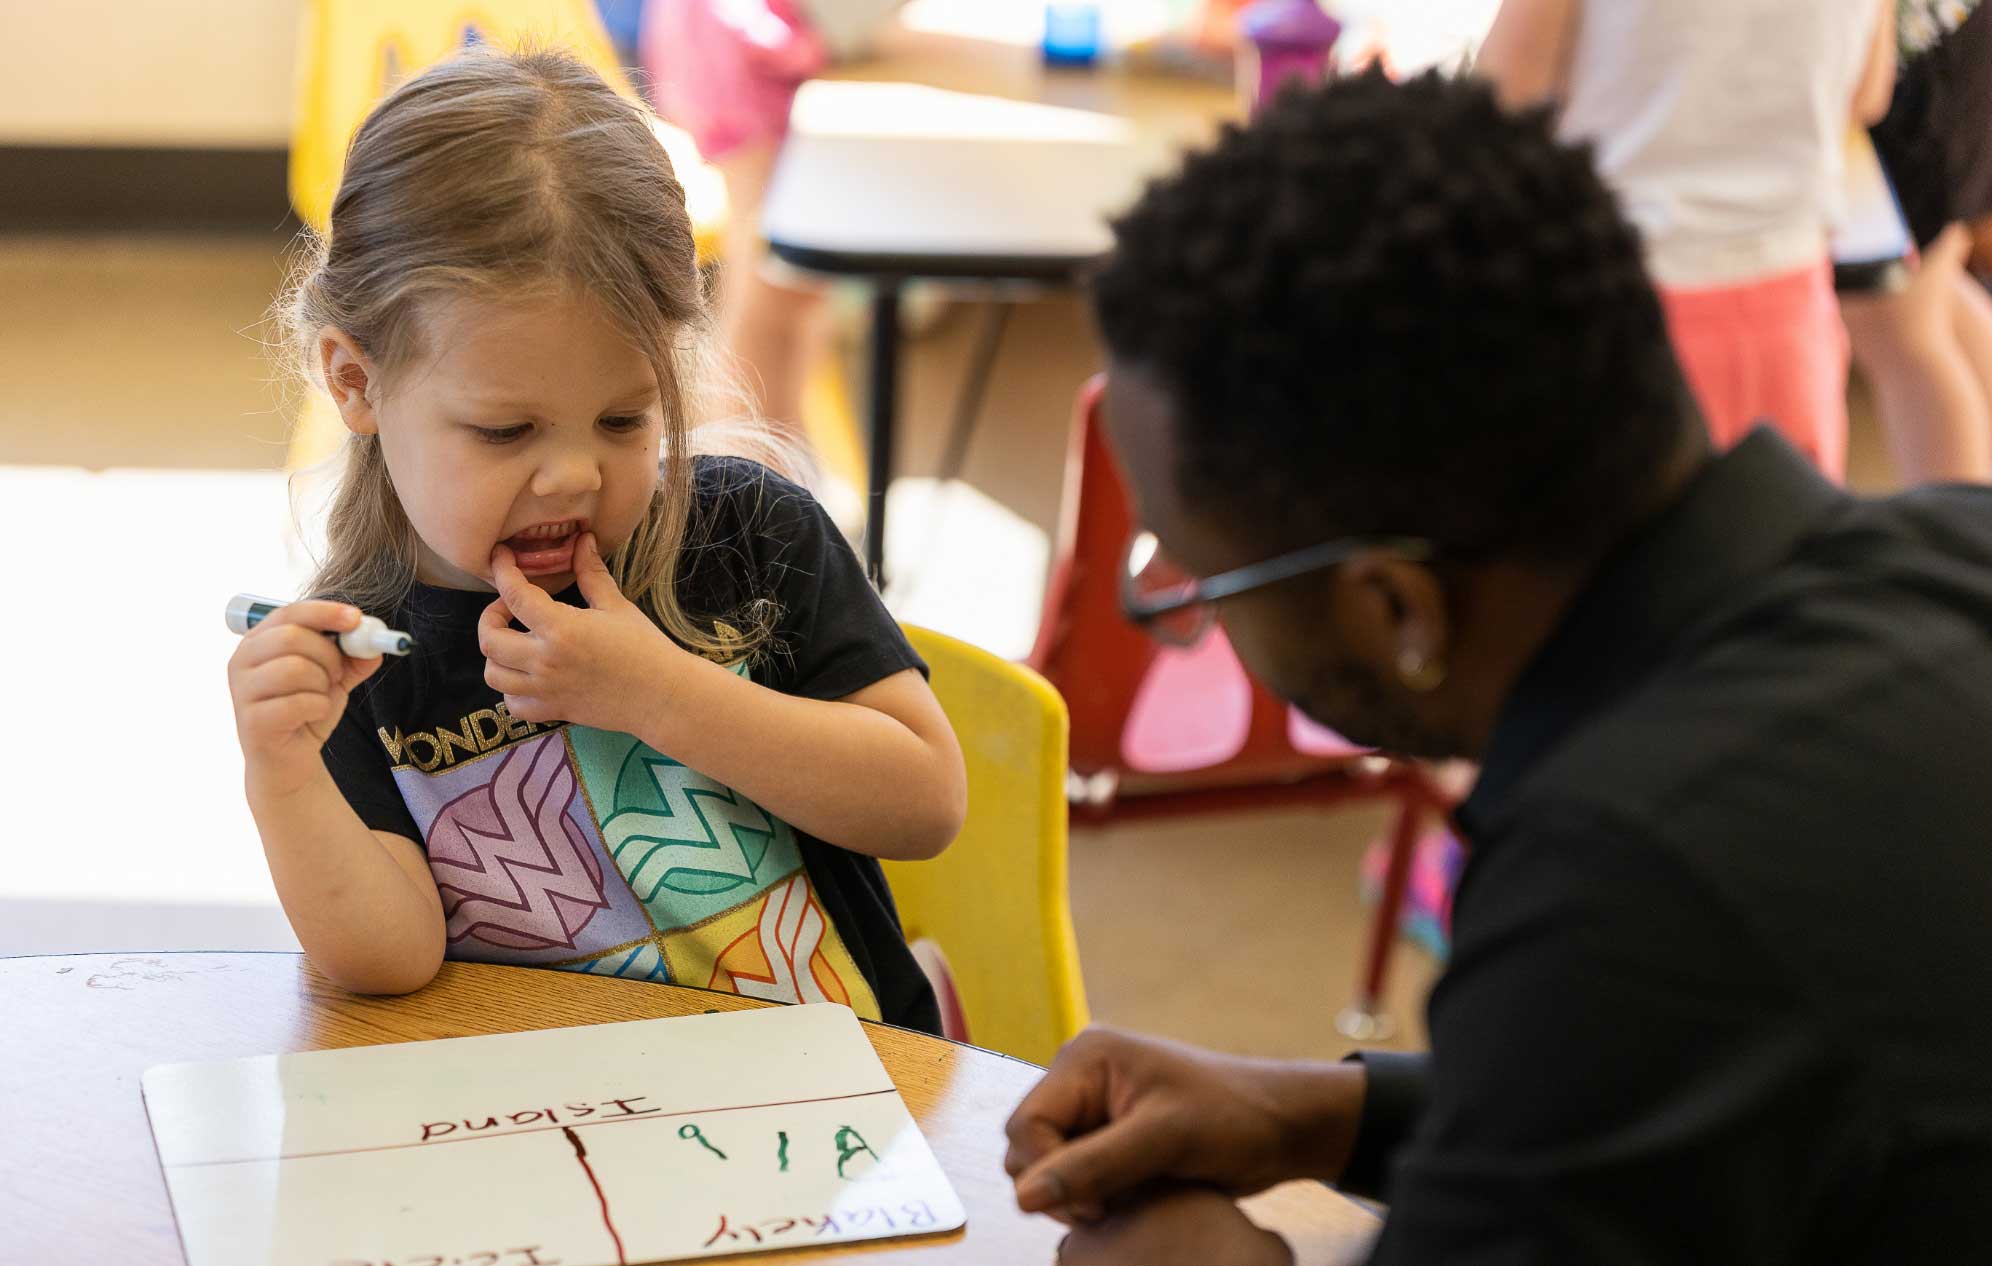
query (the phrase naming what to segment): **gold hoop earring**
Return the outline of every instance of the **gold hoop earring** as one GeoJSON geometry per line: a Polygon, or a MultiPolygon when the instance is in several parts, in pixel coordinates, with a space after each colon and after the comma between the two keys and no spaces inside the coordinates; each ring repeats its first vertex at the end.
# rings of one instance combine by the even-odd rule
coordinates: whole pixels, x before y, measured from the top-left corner
{"type": "Polygon", "coordinates": [[[1413,648],[1406,648],[1399,653],[1396,666],[1402,685],[1415,693],[1426,694],[1435,690],[1446,681],[1447,672],[1443,663],[1413,648]]]}

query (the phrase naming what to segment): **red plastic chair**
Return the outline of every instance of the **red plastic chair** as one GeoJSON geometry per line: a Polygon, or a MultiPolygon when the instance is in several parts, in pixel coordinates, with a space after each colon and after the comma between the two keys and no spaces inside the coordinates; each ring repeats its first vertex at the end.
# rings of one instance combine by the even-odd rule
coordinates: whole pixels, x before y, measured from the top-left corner
{"type": "Polygon", "coordinates": [[[1388,866],[1353,1004],[1336,1020],[1345,1035],[1377,1039],[1390,1029],[1379,1007],[1420,828],[1428,814],[1449,812],[1446,797],[1419,766],[1386,759],[1351,744],[1288,707],[1247,674],[1219,628],[1190,650],[1162,647],[1121,615],[1118,573],[1134,520],[1098,418],[1105,378],[1095,376],[1078,395],[1069,445],[1059,532],[1038,638],[1028,662],[1065,696],[1071,715],[1070,751],[1074,818],[1091,821],[1387,800],[1398,805],[1388,866]]]}

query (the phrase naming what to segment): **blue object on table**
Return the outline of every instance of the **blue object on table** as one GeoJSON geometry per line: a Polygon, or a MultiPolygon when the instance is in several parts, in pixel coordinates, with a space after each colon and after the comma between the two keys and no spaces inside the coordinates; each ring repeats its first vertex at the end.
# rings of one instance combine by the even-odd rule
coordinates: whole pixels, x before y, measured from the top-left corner
{"type": "Polygon", "coordinates": [[[1091,66],[1099,59],[1102,40],[1102,15],[1099,3],[1053,2],[1045,5],[1045,25],[1042,49],[1045,64],[1055,66],[1091,66]]]}

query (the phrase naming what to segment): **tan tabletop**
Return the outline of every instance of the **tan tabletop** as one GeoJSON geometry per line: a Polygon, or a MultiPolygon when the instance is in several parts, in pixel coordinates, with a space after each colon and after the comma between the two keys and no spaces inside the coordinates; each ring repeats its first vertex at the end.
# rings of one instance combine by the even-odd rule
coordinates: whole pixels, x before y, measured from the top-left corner
{"type": "MultiPolygon", "coordinates": [[[[434,983],[406,998],[364,998],[331,985],[298,954],[187,953],[183,954],[50,956],[0,960],[0,1249],[0,1261],[55,1266],[68,1263],[177,1264],[183,1256],[140,1093],[140,1075],[151,1065],[676,1016],[770,1005],[728,994],[542,970],[446,962],[434,983]]],[[[1004,1120],[1042,1070],[1006,1056],[882,1025],[864,1029],[969,1212],[966,1231],[926,1240],[761,1254],[753,1262],[868,1255],[879,1262],[1017,1266],[1051,1262],[1062,1227],[1017,1212],[1002,1165],[1004,1120]]],[[[1371,1220],[1351,1206],[1323,1200],[1308,1216],[1328,1222],[1346,1221],[1353,1238],[1366,1235],[1371,1220]]]]}

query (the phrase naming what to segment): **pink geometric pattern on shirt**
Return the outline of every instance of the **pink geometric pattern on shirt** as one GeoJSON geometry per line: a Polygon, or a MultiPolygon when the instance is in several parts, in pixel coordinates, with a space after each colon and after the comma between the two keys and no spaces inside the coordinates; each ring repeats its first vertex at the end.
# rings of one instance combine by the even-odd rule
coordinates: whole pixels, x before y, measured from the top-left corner
{"type": "Polygon", "coordinates": [[[428,860],[442,898],[450,943],[472,936],[493,944],[524,949],[575,946],[574,938],[597,912],[609,907],[602,888],[602,870],[568,811],[577,789],[562,736],[556,733],[508,748],[486,782],[445,805],[435,819],[428,840],[428,860]]]}

